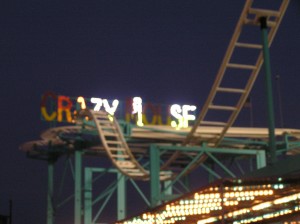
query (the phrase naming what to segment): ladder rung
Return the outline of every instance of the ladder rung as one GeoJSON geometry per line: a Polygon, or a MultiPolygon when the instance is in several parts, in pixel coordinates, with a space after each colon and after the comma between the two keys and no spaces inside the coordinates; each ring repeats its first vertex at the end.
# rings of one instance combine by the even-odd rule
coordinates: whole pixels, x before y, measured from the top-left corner
{"type": "Polygon", "coordinates": [[[98,123],[103,124],[111,124],[112,122],[108,120],[97,120],[98,123]]]}
{"type": "Polygon", "coordinates": [[[255,70],[257,67],[253,65],[251,65],[239,64],[229,63],[228,62],[227,67],[231,68],[244,69],[255,70]]]}
{"type": "Polygon", "coordinates": [[[102,128],[100,129],[111,130],[116,130],[115,126],[114,126],[111,124],[97,124],[102,128]]]}
{"type": "Polygon", "coordinates": [[[115,161],[116,164],[122,168],[135,168],[136,166],[133,162],[129,161],[115,161]]]}
{"type": "Polygon", "coordinates": [[[251,48],[256,49],[262,49],[262,45],[259,44],[245,43],[236,42],[235,45],[237,47],[251,48]]]}
{"type": "Polygon", "coordinates": [[[106,114],[106,112],[102,110],[95,111],[94,109],[93,113],[96,114],[106,114]]]}
{"type": "Polygon", "coordinates": [[[129,174],[134,174],[141,173],[141,170],[134,168],[123,168],[121,169],[129,174]]]}
{"type": "Polygon", "coordinates": [[[220,110],[222,110],[233,111],[237,109],[238,108],[230,106],[216,105],[209,105],[209,109],[220,110]]]}
{"type": "Polygon", "coordinates": [[[250,14],[255,14],[261,16],[271,16],[278,17],[280,16],[280,12],[277,11],[264,9],[250,8],[249,11],[250,14]]]}
{"type": "Polygon", "coordinates": [[[129,156],[128,155],[120,154],[112,154],[111,156],[114,158],[129,158],[129,156]]]}
{"type": "Polygon", "coordinates": [[[107,140],[106,143],[109,144],[113,144],[118,145],[116,144],[121,145],[122,145],[122,142],[120,141],[107,140]]]}
{"type": "Polygon", "coordinates": [[[234,93],[245,93],[245,90],[243,89],[229,88],[223,87],[219,87],[218,86],[217,91],[223,92],[234,93]]]}
{"type": "Polygon", "coordinates": [[[106,118],[107,120],[108,116],[109,115],[102,113],[95,113],[95,117],[98,118],[106,118]]]}
{"type": "MultiPolygon", "coordinates": [[[[107,132],[112,131],[116,131],[116,128],[112,126],[111,127],[105,126],[101,126],[101,128],[102,130],[107,132]]],[[[104,135],[105,135],[105,134],[104,133],[104,135]]]]}
{"type": "Polygon", "coordinates": [[[276,22],[271,21],[267,21],[267,26],[270,27],[275,27],[276,26],[276,22]]]}
{"type": "MultiPolygon", "coordinates": [[[[245,24],[248,25],[254,25],[258,26],[260,25],[259,21],[251,19],[245,19],[245,24]]],[[[276,22],[270,21],[268,19],[267,24],[267,26],[270,27],[274,27],[276,26],[276,22]]]]}
{"type": "Polygon", "coordinates": [[[114,137],[118,136],[118,134],[109,132],[104,132],[103,135],[106,136],[110,136],[114,137]]]}
{"type": "Polygon", "coordinates": [[[99,121],[107,121],[111,123],[112,123],[113,119],[116,119],[113,117],[109,118],[108,115],[103,115],[99,116],[96,116],[96,119],[99,121]]]}
{"type": "Polygon", "coordinates": [[[208,125],[221,126],[225,126],[228,124],[224,122],[207,121],[201,121],[202,126],[203,125],[208,125]]]}
{"type": "Polygon", "coordinates": [[[136,172],[140,172],[140,169],[139,169],[135,167],[133,168],[122,168],[123,171],[136,172]]]}
{"type": "Polygon", "coordinates": [[[170,176],[173,174],[169,171],[160,171],[160,175],[166,176],[170,176]]]}
{"type": "Polygon", "coordinates": [[[114,147],[109,147],[109,151],[123,151],[121,152],[127,151],[123,148],[121,148],[119,147],[120,148],[114,147]]]}
{"type": "Polygon", "coordinates": [[[160,179],[163,180],[168,179],[172,177],[171,173],[170,175],[160,175],[160,179]]]}
{"type": "Polygon", "coordinates": [[[102,130],[112,131],[117,129],[115,128],[117,127],[115,127],[111,125],[100,125],[102,130]]]}
{"type": "Polygon", "coordinates": [[[129,173],[130,176],[145,176],[145,174],[143,173],[129,173]]]}

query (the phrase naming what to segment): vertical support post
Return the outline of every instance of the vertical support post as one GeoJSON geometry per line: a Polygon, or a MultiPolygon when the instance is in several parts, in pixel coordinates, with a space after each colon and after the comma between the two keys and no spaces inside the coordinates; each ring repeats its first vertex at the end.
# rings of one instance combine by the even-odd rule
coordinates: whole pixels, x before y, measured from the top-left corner
{"type": "Polygon", "coordinates": [[[150,147],[150,194],[151,199],[150,201],[151,205],[150,205],[152,208],[158,205],[159,205],[160,201],[160,162],[159,164],[160,159],[160,155],[159,150],[156,146],[152,144],[150,147]]]}
{"type": "Polygon", "coordinates": [[[53,202],[54,184],[54,163],[51,159],[49,162],[48,160],[48,184],[47,201],[47,224],[54,224],[54,207],[53,202]]]}
{"type": "Polygon", "coordinates": [[[92,222],[92,172],[91,168],[85,168],[85,172],[84,176],[85,180],[84,187],[84,224],[91,224],[92,222]]]}
{"type": "Polygon", "coordinates": [[[263,150],[258,150],[256,156],[256,161],[257,169],[258,169],[262,168],[266,166],[266,152],[263,150]]]}
{"type": "MultiPolygon", "coordinates": [[[[208,172],[208,182],[211,183],[215,180],[215,177],[211,174],[213,173],[208,172]]],[[[214,163],[213,162],[206,165],[208,166],[211,170],[214,170],[214,163]]]]}
{"type": "Polygon", "coordinates": [[[117,216],[118,220],[120,220],[125,219],[126,215],[126,179],[124,175],[122,173],[118,172],[117,173],[118,184],[117,189],[117,216]]]}
{"type": "Polygon", "coordinates": [[[164,184],[164,190],[165,188],[164,193],[166,196],[172,196],[173,192],[173,190],[172,186],[169,185],[172,185],[172,181],[171,180],[167,180],[163,182],[164,184]],[[171,187],[168,187],[169,186],[171,187]]]}
{"type": "Polygon", "coordinates": [[[262,34],[263,48],[264,63],[265,71],[265,76],[267,96],[268,117],[269,133],[269,143],[270,163],[271,165],[275,163],[276,161],[276,152],[275,131],[274,111],[273,98],[272,88],[271,71],[270,60],[269,47],[268,40],[267,21],[267,17],[261,17],[260,20],[261,30],[262,34]]]}
{"type": "Polygon", "coordinates": [[[81,224],[81,216],[82,209],[81,211],[82,205],[82,189],[81,185],[82,181],[82,154],[81,150],[76,149],[75,154],[75,197],[74,216],[74,224],[81,224]]]}

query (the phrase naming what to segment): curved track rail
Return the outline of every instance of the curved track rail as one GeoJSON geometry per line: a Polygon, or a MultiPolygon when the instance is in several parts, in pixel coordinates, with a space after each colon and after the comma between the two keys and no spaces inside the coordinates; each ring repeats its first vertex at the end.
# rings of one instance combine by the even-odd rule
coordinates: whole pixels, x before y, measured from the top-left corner
{"type": "MultiPolygon", "coordinates": [[[[136,160],[128,146],[118,123],[115,118],[110,118],[108,114],[103,111],[98,111],[86,110],[80,112],[79,116],[88,117],[94,122],[95,126],[91,125],[89,127],[95,127],[99,135],[102,144],[109,157],[114,165],[120,172],[129,177],[135,179],[140,179],[147,180],[150,176],[149,171],[145,170],[141,164],[136,160]]],[[[170,172],[160,171],[160,180],[165,180],[171,178],[170,172]]]]}
{"type": "MultiPolygon", "coordinates": [[[[137,138],[151,139],[153,134],[153,140],[161,141],[163,139],[169,140],[169,143],[175,144],[180,143],[186,146],[200,145],[205,142],[214,147],[222,147],[222,140],[232,128],[231,128],[242,108],[254,84],[263,63],[262,45],[256,42],[243,39],[243,33],[248,27],[259,26],[259,19],[266,16],[269,29],[268,39],[270,46],[272,42],[288,5],[289,0],[283,0],[278,10],[268,9],[259,9],[254,7],[254,0],[247,0],[245,5],[215,80],[208,97],[192,129],[188,132],[185,130],[183,135],[167,131],[161,135],[148,129],[138,129],[137,138]],[[247,64],[235,61],[238,57],[233,55],[240,49],[245,50],[251,55],[255,52],[256,57],[253,64],[247,64]],[[229,82],[231,85],[225,82],[226,79],[238,71],[240,76],[244,76],[246,80],[243,85],[237,86],[233,86],[234,82],[229,82]],[[217,99],[224,96],[229,96],[234,99],[234,102],[220,101],[217,99]],[[212,117],[223,117],[223,120],[218,120],[208,119],[212,117]],[[217,116],[225,112],[227,116],[217,116]],[[215,112],[214,116],[210,116],[210,112],[215,112]],[[204,127],[207,131],[203,131],[204,127]]],[[[49,141],[60,146],[66,144],[59,138],[65,135],[73,135],[80,134],[81,125],[88,129],[96,132],[100,139],[102,145],[96,147],[100,148],[105,150],[108,156],[116,168],[125,175],[131,178],[136,179],[146,180],[150,178],[149,171],[144,168],[134,156],[127,143],[116,119],[112,119],[106,112],[84,110],[79,113],[78,126],[52,128],[40,135],[43,140],[28,143],[23,145],[23,149],[28,150],[34,146],[46,147],[49,141]],[[91,122],[84,120],[88,117],[91,122]]],[[[178,164],[183,167],[191,162],[193,155],[189,153],[185,153],[177,151],[168,157],[160,170],[168,170],[160,172],[160,180],[165,180],[175,177],[177,173],[171,173],[178,164]],[[184,163],[181,162],[184,157],[184,163]]],[[[194,163],[186,173],[190,172],[205,160],[207,156],[203,155],[194,163]]],[[[259,28],[256,28],[256,32],[259,33],[259,28]]],[[[256,130],[252,134],[257,135],[256,130]]],[[[265,137],[265,133],[259,136],[265,137]]],[[[251,135],[251,133],[247,133],[245,135],[251,135]]]]}
{"type": "MultiPolygon", "coordinates": [[[[260,25],[259,19],[262,17],[267,17],[267,24],[269,28],[268,38],[269,46],[271,45],[282,19],[289,4],[289,0],[282,0],[281,4],[278,10],[262,9],[254,8],[254,0],[247,0],[238,22],[231,40],[210,92],[208,97],[192,129],[186,138],[183,144],[186,145],[200,145],[206,140],[201,140],[197,134],[198,127],[205,126],[211,126],[220,127],[219,131],[209,142],[213,147],[218,147],[222,141],[228,129],[232,126],[245,103],[257,77],[263,63],[263,46],[255,40],[248,40],[243,33],[244,32],[248,31],[247,28],[260,25]],[[247,64],[236,61],[239,57],[238,53],[240,49],[244,50],[244,54],[248,54],[249,56],[256,55],[255,64],[247,64]],[[229,86],[224,80],[232,78],[231,76],[237,72],[237,69],[240,76],[244,76],[247,81],[242,84],[237,82],[235,83],[231,82],[230,84],[240,85],[238,86],[229,86]],[[226,100],[220,103],[218,99],[223,98],[234,98],[226,104],[226,100]],[[211,117],[216,118],[220,117],[223,119],[217,120],[212,120],[211,117]],[[209,115],[213,113],[213,117],[209,115]]],[[[162,169],[169,169],[175,163],[182,153],[177,150],[164,165],[162,169]]],[[[204,154],[191,168],[190,171],[195,168],[207,158],[204,154]]],[[[259,34],[259,28],[255,31],[259,34]]]]}
{"type": "MultiPolygon", "coordinates": [[[[196,141],[197,137],[195,135],[197,127],[205,125],[217,126],[222,127],[221,131],[215,137],[213,141],[215,147],[219,145],[227,131],[233,124],[244,105],[247,98],[260,71],[263,61],[262,45],[257,43],[245,42],[242,40],[243,30],[248,26],[260,26],[259,19],[266,16],[269,29],[268,40],[270,47],[289,3],[289,0],[283,0],[281,5],[278,11],[252,8],[253,0],[247,0],[237,25],[216,78],[209,95],[199,115],[193,128],[185,140],[184,144],[200,144],[196,141]],[[231,71],[237,69],[240,71],[241,75],[243,75],[242,71],[249,72],[248,75],[246,85],[242,85],[239,87],[224,86],[222,81],[232,74],[231,71]],[[235,58],[233,56],[234,51],[239,49],[242,48],[249,50],[246,53],[252,54],[252,51],[257,51],[258,55],[255,64],[242,64],[238,62],[234,62],[235,58]],[[219,95],[223,95],[228,94],[237,95],[238,97],[234,105],[225,105],[227,104],[218,105],[214,102],[219,95]],[[216,111],[220,112],[225,111],[229,112],[227,117],[222,121],[211,121],[207,120],[209,111],[216,111]]],[[[259,32],[258,27],[257,30],[259,32]]]]}

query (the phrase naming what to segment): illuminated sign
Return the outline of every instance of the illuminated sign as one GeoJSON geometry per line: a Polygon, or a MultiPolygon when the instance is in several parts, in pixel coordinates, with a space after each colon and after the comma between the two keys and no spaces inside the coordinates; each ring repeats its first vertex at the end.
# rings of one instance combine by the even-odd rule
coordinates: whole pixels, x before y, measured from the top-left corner
{"type": "Polygon", "coordinates": [[[74,98],[66,96],[57,95],[52,92],[47,92],[42,96],[41,105],[41,115],[43,120],[50,122],[50,121],[67,122],[74,122],[74,115],[77,110],[90,108],[96,111],[104,110],[110,115],[118,117],[118,119],[123,119],[127,122],[132,122],[139,126],[148,125],[170,125],[176,129],[188,127],[190,122],[195,120],[196,105],[183,105],[175,104],[167,106],[148,103],[144,103],[141,97],[135,97],[125,100],[125,106],[117,99],[111,100],[93,97],[91,98],[85,98],[81,96],[74,98]]]}

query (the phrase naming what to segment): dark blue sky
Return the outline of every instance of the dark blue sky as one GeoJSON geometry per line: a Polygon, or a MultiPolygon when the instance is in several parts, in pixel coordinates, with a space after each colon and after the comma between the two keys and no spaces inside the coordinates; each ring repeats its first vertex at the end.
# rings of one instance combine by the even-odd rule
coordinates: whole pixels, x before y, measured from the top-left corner
{"type": "MultiPolygon", "coordinates": [[[[46,215],[46,163],[29,159],[17,149],[21,143],[39,138],[40,132],[47,128],[47,124],[40,120],[40,98],[43,93],[50,90],[62,95],[126,99],[132,96],[141,96],[144,100],[166,104],[179,103],[195,104],[201,108],[208,94],[244,4],[243,0],[224,1],[216,0],[199,1],[195,0],[185,1],[181,0],[151,1],[132,0],[126,1],[115,0],[69,1],[30,0],[26,1],[5,1],[0,4],[0,46],[1,112],[2,122],[1,126],[0,189],[0,213],[6,213],[8,200],[10,196],[14,201],[15,223],[36,224],[45,223],[46,215]]],[[[299,0],[292,0],[271,48],[271,61],[273,75],[280,75],[284,123],[286,127],[300,128],[299,84],[300,64],[300,5],[299,0]]],[[[252,96],[255,126],[267,126],[264,103],[264,90],[263,73],[255,84],[252,96]]],[[[275,101],[278,105],[277,88],[274,88],[275,101]]],[[[276,106],[276,121],[279,126],[278,106],[276,106]]]]}

